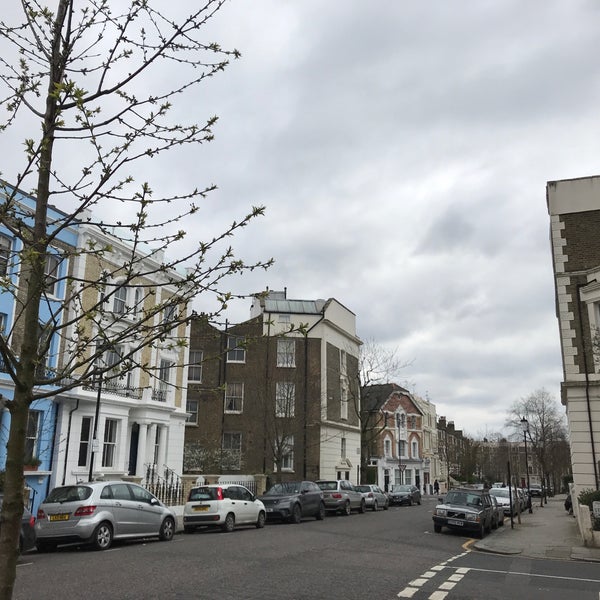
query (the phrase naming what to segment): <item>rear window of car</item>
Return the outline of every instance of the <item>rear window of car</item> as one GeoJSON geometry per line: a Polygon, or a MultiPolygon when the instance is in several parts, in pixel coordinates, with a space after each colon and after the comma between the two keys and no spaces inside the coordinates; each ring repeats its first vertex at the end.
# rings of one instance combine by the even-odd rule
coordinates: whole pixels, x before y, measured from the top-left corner
{"type": "Polygon", "coordinates": [[[53,489],[45,500],[45,503],[51,503],[74,502],[86,500],[91,496],[93,489],[87,486],[78,485],[76,486],[66,486],[53,489]]]}
{"type": "Polygon", "coordinates": [[[321,482],[317,482],[317,484],[320,488],[322,490],[337,490],[338,488],[338,482],[336,481],[323,481],[321,482]]]}
{"type": "Polygon", "coordinates": [[[360,492],[371,492],[371,490],[369,486],[367,485],[359,485],[355,487],[356,490],[360,492]]]}
{"type": "Polygon", "coordinates": [[[188,501],[204,501],[217,500],[218,496],[218,488],[204,487],[199,487],[197,488],[192,488],[189,493],[188,501]]]}

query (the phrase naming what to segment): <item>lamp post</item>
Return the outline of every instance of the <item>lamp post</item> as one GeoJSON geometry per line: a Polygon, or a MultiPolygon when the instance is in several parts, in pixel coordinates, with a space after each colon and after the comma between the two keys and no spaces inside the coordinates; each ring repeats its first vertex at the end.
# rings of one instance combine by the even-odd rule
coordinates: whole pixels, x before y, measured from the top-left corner
{"type": "Polygon", "coordinates": [[[525,463],[526,469],[527,479],[528,501],[527,499],[528,507],[528,512],[532,514],[532,507],[530,489],[530,480],[528,464],[527,438],[527,433],[529,433],[529,427],[528,420],[523,416],[521,420],[521,424],[523,432],[524,437],[525,457],[525,463]]]}
{"type": "Polygon", "coordinates": [[[103,375],[101,371],[98,378],[97,387],[97,393],[94,423],[93,429],[92,446],[90,457],[90,464],[88,481],[92,483],[93,479],[94,459],[96,453],[99,449],[99,443],[97,439],[98,425],[103,379],[103,375]]]}

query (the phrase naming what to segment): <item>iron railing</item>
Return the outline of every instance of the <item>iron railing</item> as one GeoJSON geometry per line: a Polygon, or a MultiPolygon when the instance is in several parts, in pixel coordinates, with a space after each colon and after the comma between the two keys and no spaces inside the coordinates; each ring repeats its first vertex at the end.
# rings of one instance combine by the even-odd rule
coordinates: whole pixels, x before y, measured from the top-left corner
{"type": "Polygon", "coordinates": [[[184,489],[181,477],[168,467],[164,466],[161,473],[155,464],[147,464],[144,485],[151,493],[168,506],[179,505],[183,504],[184,500],[184,489]]]}

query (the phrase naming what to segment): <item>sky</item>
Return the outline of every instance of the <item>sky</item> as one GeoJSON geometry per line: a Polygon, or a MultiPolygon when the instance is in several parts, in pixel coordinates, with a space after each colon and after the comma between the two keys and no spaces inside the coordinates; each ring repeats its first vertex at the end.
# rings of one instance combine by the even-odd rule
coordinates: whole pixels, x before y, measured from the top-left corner
{"type": "MultiPolygon", "coordinates": [[[[230,280],[229,290],[241,294],[286,288],[289,299],[335,298],[355,314],[358,336],[394,351],[406,365],[393,380],[434,403],[438,412],[471,436],[481,437],[503,430],[510,404],[543,387],[559,401],[562,373],[545,193],[546,181],[599,174],[600,138],[600,6],[592,0],[472,0],[413,2],[397,0],[230,0],[206,28],[208,40],[241,51],[242,57],[176,105],[176,110],[201,120],[218,114],[214,141],[198,150],[183,153],[152,174],[155,186],[164,190],[214,183],[219,187],[185,229],[196,238],[216,233],[222,225],[247,213],[252,206],[266,206],[266,213],[230,241],[237,255],[248,262],[274,257],[274,267],[230,280]]],[[[231,302],[228,317],[233,323],[249,318],[250,300],[231,302]]]]}

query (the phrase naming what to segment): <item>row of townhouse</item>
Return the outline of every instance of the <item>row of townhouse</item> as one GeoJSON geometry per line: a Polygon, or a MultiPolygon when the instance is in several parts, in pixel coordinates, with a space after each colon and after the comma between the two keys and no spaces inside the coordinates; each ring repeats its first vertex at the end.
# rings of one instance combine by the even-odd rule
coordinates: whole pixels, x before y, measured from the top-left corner
{"type": "MultiPolygon", "coordinates": [[[[73,345],[79,336],[118,341],[99,348],[97,341],[91,343],[87,353],[95,353],[104,366],[116,365],[115,371],[93,379],[86,378],[83,366],[70,372],[75,381],[80,378],[83,383],[71,386],[62,381],[41,391],[46,397],[35,400],[30,407],[27,431],[26,452],[25,482],[30,491],[31,508],[34,512],[51,487],[100,477],[144,479],[148,466],[158,464],[181,474],[185,426],[186,348],[171,341],[190,335],[184,324],[164,337],[162,341],[142,348],[128,332],[142,313],[151,314],[162,301],[177,290],[166,281],[159,256],[137,252],[137,265],[142,276],[127,279],[127,286],[119,275],[119,268],[131,251],[130,246],[84,219],[61,231],[55,240],[46,261],[47,290],[40,311],[40,327],[51,317],[59,333],[52,339],[45,369],[53,373],[69,372],[73,345]],[[100,315],[86,323],[89,331],[81,330],[81,320],[77,320],[86,310],[100,315]],[[83,286],[80,293],[72,287],[76,281],[101,282],[98,286],[83,286]],[[103,252],[77,252],[83,248],[104,248],[103,252]],[[116,369],[127,356],[127,371],[116,369]],[[90,311],[101,302],[103,311],[90,311]]],[[[9,345],[18,351],[23,334],[18,327],[20,261],[21,243],[4,224],[0,224],[0,277],[17,293],[0,293],[0,328],[9,345]]],[[[13,398],[14,388],[7,364],[0,362],[0,471],[4,468],[11,416],[6,404],[13,398]]],[[[23,214],[32,214],[36,199],[5,184],[4,189],[14,194],[23,214]]],[[[64,222],[66,215],[52,206],[47,216],[51,228],[64,222]]],[[[167,316],[157,312],[154,317],[157,328],[167,316]]]]}

